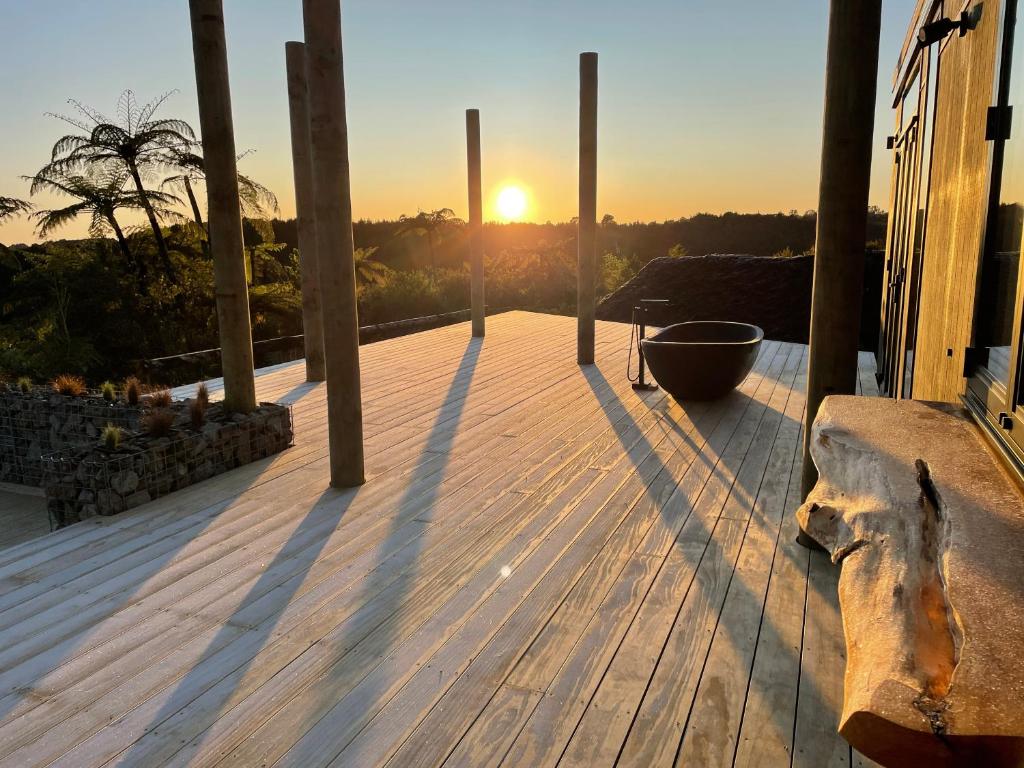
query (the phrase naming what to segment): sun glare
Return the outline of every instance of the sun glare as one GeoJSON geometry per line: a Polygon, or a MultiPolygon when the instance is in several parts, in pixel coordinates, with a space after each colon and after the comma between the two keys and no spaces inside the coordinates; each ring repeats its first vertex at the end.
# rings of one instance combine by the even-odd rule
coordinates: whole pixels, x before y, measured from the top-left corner
{"type": "Polygon", "coordinates": [[[499,216],[506,221],[516,221],[521,220],[527,211],[528,203],[527,195],[523,188],[515,185],[506,185],[501,188],[496,200],[495,207],[499,216]]]}

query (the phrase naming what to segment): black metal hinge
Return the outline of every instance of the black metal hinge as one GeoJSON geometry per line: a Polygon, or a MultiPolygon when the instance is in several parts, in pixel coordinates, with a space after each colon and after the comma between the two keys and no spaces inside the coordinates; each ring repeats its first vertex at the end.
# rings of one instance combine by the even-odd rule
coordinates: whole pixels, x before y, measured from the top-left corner
{"type": "Polygon", "coordinates": [[[1004,141],[1009,139],[1012,125],[1012,106],[994,106],[988,108],[986,119],[986,140],[991,141],[1000,140],[1004,141]]]}

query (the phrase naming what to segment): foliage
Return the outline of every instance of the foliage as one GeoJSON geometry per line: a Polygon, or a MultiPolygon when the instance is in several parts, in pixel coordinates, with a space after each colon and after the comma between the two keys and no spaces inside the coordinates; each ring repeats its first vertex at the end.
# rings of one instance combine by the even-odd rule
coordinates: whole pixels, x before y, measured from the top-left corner
{"type": "Polygon", "coordinates": [[[0,222],[31,210],[32,208],[31,204],[25,201],[14,198],[0,196],[0,222]]]}
{"type": "Polygon", "coordinates": [[[146,280],[147,265],[133,254],[124,232],[117,219],[118,212],[125,209],[140,209],[148,206],[166,219],[176,216],[173,207],[181,202],[174,197],[161,192],[145,191],[146,197],[138,191],[124,189],[129,177],[125,171],[114,169],[101,170],[87,169],[85,174],[71,173],[55,165],[43,169],[35,176],[30,178],[32,195],[42,191],[56,192],[73,198],[75,202],[63,208],[38,211],[31,216],[38,221],[37,230],[40,236],[46,236],[56,229],[65,226],[82,214],[90,216],[89,233],[97,239],[113,232],[126,260],[130,262],[134,272],[142,282],[146,280]]]}
{"type": "Polygon", "coordinates": [[[210,399],[207,383],[204,381],[198,384],[195,396],[195,400],[203,405],[204,408],[209,405],[210,399]]]}
{"type": "Polygon", "coordinates": [[[198,431],[202,428],[205,423],[207,402],[197,397],[189,403],[189,415],[192,428],[198,431]]]}
{"type": "MultiPolygon", "coordinates": [[[[167,163],[175,172],[163,180],[161,185],[180,190],[187,195],[192,211],[194,222],[202,229],[203,219],[194,190],[196,184],[205,183],[205,160],[203,156],[201,142],[193,142],[173,146],[168,150],[167,163]]],[[[279,209],[277,197],[272,191],[255,180],[242,174],[238,174],[239,199],[243,216],[263,219],[268,213],[276,213],[279,209]]],[[[237,160],[241,160],[252,152],[248,151],[238,155],[237,160]]]]}
{"type": "Polygon", "coordinates": [[[409,234],[420,234],[426,237],[428,245],[431,267],[436,269],[437,265],[435,248],[438,242],[453,229],[458,229],[464,227],[464,222],[456,216],[450,208],[444,208],[433,211],[420,211],[414,216],[403,215],[399,217],[396,236],[400,237],[409,234]]]}
{"type": "Polygon", "coordinates": [[[32,381],[29,377],[23,376],[19,377],[16,383],[17,387],[22,394],[26,394],[30,393],[32,386],[32,381]]]}
{"type": "Polygon", "coordinates": [[[142,419],[142,426],[144,431],[151,437],[164,437],[169,435],[172,431],[175,419],[174,412],[166,408],[156,408],[147,412],[142,419]]]}
{"type": "Polygon", "coordinates": [[[372,325],[406,318],[428,316],[467,307],[469,286],[467,274],[457,270],[427,270],[396,271],[387,282],[364,286],[359,295],[359,316],[361,325],[372,325]]]}
{"type": "MultiPolygon", "coordinates": [[[[9,258],[0,262],[0,373],[46,379],[65,372],[77,373],[96,383],[137,373],[139,361],[219,346],[212,260],[194,231],[174,227],[169,231],[174,241],[175,281],[167,281],[156,269],[137,275],[134,256],[149,264],[156,257],[155,244],[146,231],[127,235],[131,259],[111,240],[57,241],[9,250],[9,258]]],[[[256,273],[250,301],[255,340],[301,333],[301,300],[297,255],[282,244],[262,243],[255,248],[256,273]]]]}
{"type": "Polygon", "coordinates": [[[79,376],[67,374],[61,374],[54,378],[52,385],[53,390],[62,395],[75,396],[81,396],[85,395],[87,390],[85,380],[79,376]]]}
{"type": "Polygon", "coordinates": [[[169,277],[172,269],[169,251],[160,226],[160,215],[143,183],[143,178],[168,163],[172,153],[193,145],[196,139],[193,129],[184,120],[173,118],[156,118],[155,114],[173,92],[165,94],[145,104],[139,104],[132,90],[124,90],[117,104],[117,116],[113,119],[75,100],[68,100],[78,114],[74,116],[50,114],[80,131],[62,137],[54,144],[50,162],[40,174],[67,173],[83,170],[124,172],[134,183],[139,201],[148,218],[165,272],[169,277]]]}
{"type": "Polygon", "coordinates": [[[153,408],[166,408],[170,406],[172,402],[172,396],[170,391],[166,389],[162,389],[153,392],[146,397],[146,401],[147,405],[153,408]]]}
{"type": "MultiPolygon", "coordinates": [[[[14,247],[0,254],[0,375],[48,380],[61,373],[75,373],[92,382],[122,378],[142,370],[141,361],[219,346],[212,260],[201,229],[193,224],[167,228],[175,274],[170,281],[157,269],[138,275],[135,263],[158,264],[157,246],[148,230],[125,233],[128,255],[115,240],[99,238],[14,247]]],[[[406,222],[357,222],[354,228],[359,319],[362,326],[465,309],[469,306],[468,245],[464,228],[450,221],[444,236],[437,239],[433,258],[423,232],[406,229],[406,222]]],[[[697,256],[710,252],[804,253],[813,241],[814,215],[750,215],[728,214],[649,224],[621,224],[607,217],[598,230],[601,292],[614,291],[653,258],[686,251],[697,256]]],[[[484,227],[487,305],[493,309],[519,308],[571,314],[575,309],[577,248],[573,224],[489,224],[484,227]]],[[[249,296],[254,341],[302,333],[301,290],[294,222],[244,220],[243,232],[250,279],[249,296]]],[[[869,237],[885,229],[885,214],[873,210],[869,217],[869,237]]]]}
{"type": "MultiPolygon", "coordinates": [[[[621,223],[611,218],[596,230],[598,254],[610,252],[633,257],[642,265],[654,258],[668,255],[675,245],[681,246],[670,255],[702,256],[713,253],[731,253],[769,256],[788,247],[798,254],[810,252],[815,241],[816,213],[791,211],[777,214],[702,214],[666,221],[621,223]]],[[[465,227],[454,223],[430,246],[428,238],[409,221],[415,218],[407,216],[397,221],[356,221],[353,226],[357,248],[377,248],[373,258],[394,269],[459,268],[468,260],[468,240],[465,227]]],[[[485,223],[484,228],[485,253],[494,256],[507,252],[542,251],[553,243],[574,241],[576,233],[575,223],[485,223]]],[[[885,212],[872,207],[867,216],[867,239],[869,244],[884,243],[887,220],[885,212]]],[[[297,248],[297,229],[294,221],[275,220],[273,224],[277,240],[297,248]]]]}
{"type": "Polygon", "coordinates": [[[114,384],[108,380],[102,383],[100,389],[101,394],[104,400],[108,402],[114,402],[116,399],[116,388],[114,384]]]}
{"type": "Polygon", "coordinates": [[[100,439],[104,447],[108,450],[113,451],[118,449],[123,436],[123,432],[119,427],[112,424],[107,424],[102,431],[100,439]]]}
{"type": "Polygon", "coordinates": [[[682,258],[689,255],[687,250],[681,243],[677,243],[670,248],[667,254],[668,258],[682,258]]]}
{"type": "Polygon", "coordinates": [[[140,401],[142,386],[140,380],[134,376],[130,376],[125,380],[123,389],[126,401],[131,405],[138,405],[140,401]]]}
{"type": "Polygon", "coordinates": [[[373,258],[379,248],[375,247],[369,248],[357,248],[354,252],[354,265],[357,284],[361,286],[372,285],[381,285],[387,283],[394,272],[388,266],[373,258]]]}
{"type": "Polygon", "coordinates": [[[615,291],[636,275],[639,270],[639,266],[635,258],[631,258],[615,253],[607,253],[602,257],[601,266],[601,293],[606,294],[615,291]]]}

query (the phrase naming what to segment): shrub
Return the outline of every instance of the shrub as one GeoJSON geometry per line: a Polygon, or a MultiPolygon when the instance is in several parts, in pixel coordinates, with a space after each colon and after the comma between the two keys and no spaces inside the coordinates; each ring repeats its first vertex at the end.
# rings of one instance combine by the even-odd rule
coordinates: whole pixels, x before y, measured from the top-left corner
{"type": "Polygon", "coordinates": [[[195,396],[195,400],[202,403],[203,408],[209,405],[209,393],[207,385],[205,381],[199,383],[195,396]]]}
{"type": "Polygon", "coordinates": [[[32,386],[32,380],[28,377],[20,377],[17,381],[17,386],[21,393],[26,394],[30,394],[32,386]]]}
{"type": "Polygon", "coordinates": [[[53,389],[60,394],[79,397],[86,394],[86,386],[83,377],[67,374],[63,374],[58,376],[53,380],[52,385],[53,389]]]}
{"type": "Polygon", "coordinates": [[[172,402],[171,392],[166,389],[162,389],[154,392],[147,396],[147,404],[154,408],[168,408],[172,402]]]}
{"type": "Polygon", "coordinates": [[[140,400],[142,387],[140,382],[137,377],[132,376],[125,380],[124,387],[124,393],[126,401],[131,405],[138,405],[140,400]]]}
{"type": "Polygon", "coordinates": [[[147,413],[143,419],[143,428],[148,435],[152,437],[163,437],[167,436],[171,433],[175,420],[175,416],[173,412],[166,408],[155,408],[147,413]]]}
{"type": "Polygon", "coordinates": [[[101,433],[101,442],[106,449],[113,451],[119,447],[123,434],[120,428],[112,424],[108,423],[101,433]]]}
{"type": "Polygon", "coordinates": [[[108,402],[114,402],[116,398],[116,389],[114,384],[109,381],[105,381],[101,386],[101,394],[104,400],[108,402]]]}
{"type": "Polygon", "coordinates": [[[205,415],[207,406],[205,402],[197,397],[189,403],[189,414],[192,427],[196,430],[201,429],[205,422],[205,415]]]}

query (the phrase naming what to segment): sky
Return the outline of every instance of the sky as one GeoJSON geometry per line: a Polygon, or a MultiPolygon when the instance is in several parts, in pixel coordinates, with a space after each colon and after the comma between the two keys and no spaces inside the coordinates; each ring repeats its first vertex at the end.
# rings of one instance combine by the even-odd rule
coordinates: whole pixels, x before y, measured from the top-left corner
{"type": "MultiPolygon", "coordinates": [[[[619,222],[674,219],[700,212],[768,212],[815,209],[817,200],[828,3],[824,0],[789,0],[782,4],[751,0],[524,0],[342,0],[353,205],[355,218],[379,219],[447,207],[466,217],[465,108],[481,109],[485,217],[497,218],[494,202],[502,188],[513,182],[528,192],[528,221],[564,221],[576,214],[577,185],[578,53],[599,52],[599,215],[613,214],[619,222]]],[[[19,177],[36,172],[49,158],[52,143],[68,128],[46,112],[68,113],[70,97],[112,115],[121,90],[132,88],[142,102],[174,90],[159,115],[184,118],[199,129],[187,0],[0,0],[4,45],[0,47],[0,195],[28,198],[28,185],[19,177]]],[[[224,0],[237,149],[252,150],[239,169],[277,192],[283,217],[295,215],[283,43],[302,39],[301,0],[224,0]]],[[[883,144],[893,125],[890,91],[892,74],[915,0],[884,0],[871,203],[887,208],[890,158],[883,144]]],[[[32,222],[24,218],[0,225],[0,243],[33,242],[32,222]]],[[[85,219],[57,236],[85,236],[85,219]]],[[[59,206],[59,199],[41,196],[32,201],[44,207],[59,206]]]]}

